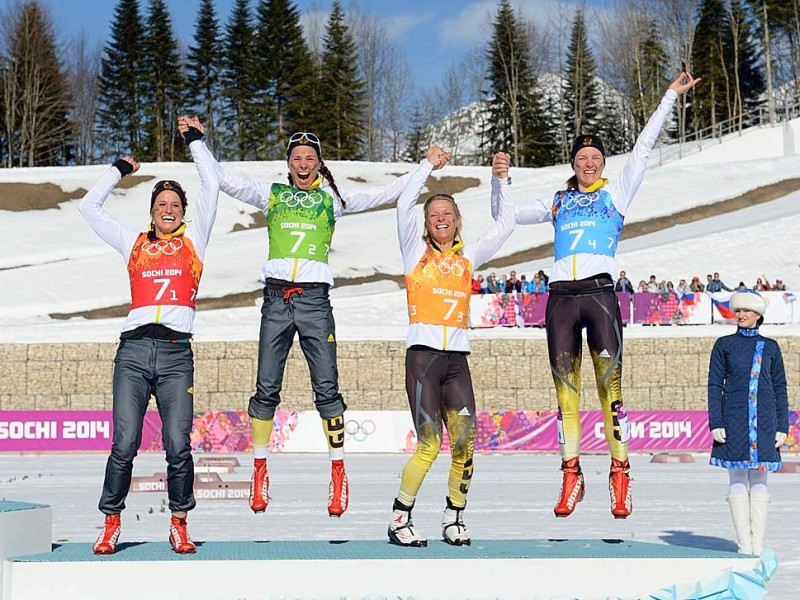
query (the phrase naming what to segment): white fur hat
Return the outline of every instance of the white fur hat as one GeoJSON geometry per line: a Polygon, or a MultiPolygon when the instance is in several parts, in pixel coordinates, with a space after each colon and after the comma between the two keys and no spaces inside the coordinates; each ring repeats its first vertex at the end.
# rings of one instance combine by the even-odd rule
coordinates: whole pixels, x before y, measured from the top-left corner
{"type": "Polygon", "coordinates": [[[744,309],[753,311],[763,316],[767,307],[765,299],[755,290],[747,290],[734,293],[731,298],[729,303],[730,309],[734,311],[744,309]]]}

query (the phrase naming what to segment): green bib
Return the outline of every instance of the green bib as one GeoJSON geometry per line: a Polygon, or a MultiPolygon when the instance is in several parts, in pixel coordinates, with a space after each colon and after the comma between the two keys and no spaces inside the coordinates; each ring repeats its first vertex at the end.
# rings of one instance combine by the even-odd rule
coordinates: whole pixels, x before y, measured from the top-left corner
{"type": "Polygon", "coordinates": [[[330,194],[320,189],[304,191],[288,185],[275,183],[271,186],[267,216],[267,224],[269,236],[269,259],[290,258],[300,258],[327,263],[330,246],[335,226],[333,198],[330,194]]]}

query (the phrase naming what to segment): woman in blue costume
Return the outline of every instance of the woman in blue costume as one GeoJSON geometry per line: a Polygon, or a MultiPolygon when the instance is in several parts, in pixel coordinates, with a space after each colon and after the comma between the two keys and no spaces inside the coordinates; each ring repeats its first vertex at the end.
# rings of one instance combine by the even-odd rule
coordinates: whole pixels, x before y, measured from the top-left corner
{"type": "Polygon", "coordinates": [[[737,333],[718,338],[712,350],[708,378],[708,400],[709,426],[714,440],[710,464],[728,469],[730,484],[727,498],[736,533],[739,552],[759,555],[763,549],[769,497],[767,483],[768,472],[781,468],[780,448],[786,440],[788,431],[788,394],[782,353],[776,341],[762,336],[758,328],[763,322],[767,303],[758,292],[749,290],[733,294],[729,307],[736,313],[737,333]]]}

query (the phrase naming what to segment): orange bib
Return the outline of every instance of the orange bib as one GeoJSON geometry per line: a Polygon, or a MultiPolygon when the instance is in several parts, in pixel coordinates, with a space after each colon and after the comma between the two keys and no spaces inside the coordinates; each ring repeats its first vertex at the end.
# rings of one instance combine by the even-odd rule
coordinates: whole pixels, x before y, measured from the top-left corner
{"type": "Polygon", "coordinates": [[[425,253],[413,271],[405,277],[410,322],[462,328],[467,328],[472,275],[472,266],[470,261],[458,254],[442,254],[434,251],[429,245],[425,253]]]}
{"type": "Polygon", "coordinates": [[[190,240],[182,235],[167,239],[149,240],[145,231],[138,236],[129,259],[128,268],[131,290],[131,309],[147,306],[166,305],[196,307],[195,301],[203,266],[190,240]]]}

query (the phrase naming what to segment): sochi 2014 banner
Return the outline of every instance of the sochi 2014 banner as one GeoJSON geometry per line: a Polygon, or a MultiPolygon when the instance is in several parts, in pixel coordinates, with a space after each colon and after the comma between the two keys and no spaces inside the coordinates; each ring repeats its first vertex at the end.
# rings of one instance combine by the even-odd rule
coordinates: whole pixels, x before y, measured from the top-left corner
{"type": "MultiPolygon", "coordinates": [[[[113,437],[112,416],[110,411],[0,411],[0,452],[109,451],[113,437]]],[[[477,414],[476,448],[477,452],[557,452],[557,413],[553,411],[481,411],[477,414]]],[[[629,449],[633,452],[708,451],[712,444],[705,411],[630,411],[629,415],[631,434],[629,449]]],[[[348,411],[345,415],[346,448],[349,453],[408,453],[416,448],[415,433],[409,411],[348,411]]],[[[250,420],[245,411],[210,411],[195,415],[191,439],[193,451],[200,453],[236,453],[252,451],[250,420]]],[[[321,430],[319,415],[314,411],[278,411],[275,416],[271,448],[272,453],[327,452],[327,444],[321,430]]],[[[588,452],[607,452],[601,411],[584,411],[580,413],[582,428],[581,450],[588,452]]],[[[144,418],[141,451],[163,451],[160,420],[156,411],[149,411],[144,418]]],[[[800,411],[789,411],[790,431],[784,449],[797,453],[800,437],[800,411]]],[[[445,433],[444,448],[450,447],[445,433]]]]}
{"type": "MultiPolygon", "coordinates": [[[[470,310],[469,325],[473,328],[481,328],[501,326],[544,326],[548,294],[497,294],[473,295],[470,300],[470,310]]],[[[631,293],[617,293],[623,325],[631,322],[631,293]]]]}
{"type": "MultiPolygon", "coordinates": [[[[714,322],[732,322],[734,315],[728,304],[733,292],[723,291],[712,293],[689,293],[680,297],[675,293],[617,293],[623,324],[662,325],[702,325],[714,322]]],[[[482,328],[502,326],[544,326],[548,294],[514,294],[497,294],[473,295],[470,300],[469,327],[482,328]]],[[[768,324],[800,323],[800,308],[795,311],[796,297],[793,292],[762,292],[768,306],[763,320],[768,324]]]]}

